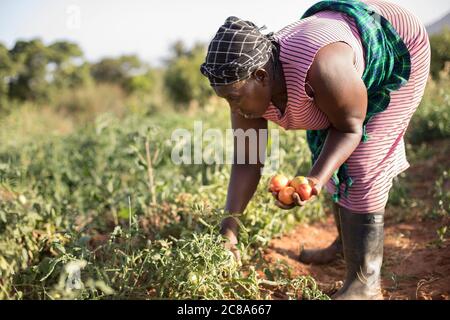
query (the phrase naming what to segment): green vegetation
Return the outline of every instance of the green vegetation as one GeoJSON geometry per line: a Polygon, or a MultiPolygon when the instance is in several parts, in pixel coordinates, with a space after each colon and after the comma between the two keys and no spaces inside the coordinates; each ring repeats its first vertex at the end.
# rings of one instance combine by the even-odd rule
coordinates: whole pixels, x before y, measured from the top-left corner
{"type": "Polygon", "coordinates": [[[430,38],[431,52],[431,68],[430,72],[434,78],[439,78],[442,73],[447,74],[449,73],[448,64],[450,60],[450,54],[449,50],[450,40],[450,28],[447,27],[441,32],[431,36],[430,38]]]}
{"type": "Polygon", "coordinates": [[[408,128],[407,137],[412,143],[416,144],[435,139],[450,138],[450,96],[448,90],[450,83],[450,77],[442,75],[439,81],[432,80],[428,81],[426,93],[423,98],[423,100],[411,120],[409,130],[408,128]]]}
{"type": "Polygon", "coordinates": [[[174,55],[169,61],[168,67],[165,76],[164,81],[172,101],[177,104],[183,104],[185,105],[192,102],[198,102],[201,106],[205,104],[207,100],[212,94],[212,90],[207,79],[200,73],[199,69],[205,58],[206,51],[203,45],[199,44],[196,45],[190,50],[185,49],[182,43],[178,42],[173,46],[174,55]]]}
{"type": "MultiPolygon", "coordinates": [[[[2,298],[33,298],[50,299],[67,297],[88,298],[100,298],[113,292],[116,298],[264,298],[258,287],[262,279],[251,266],[258,262],[264,268],[268,268],[261,259],[261,251],[271,238],[293,227],[297,221],[323,216],[323,202],[317,201],[307,208],[286,212],[278,211],[264,188],[264,181],[242,220],[244,226],[240,248],[243,253],[244,266],[238,269],[233,259],[222,247],[222,240],[218,233],[218,223],[224,216],[220,209],[225,201],[227,180],[229,168],[210,165],[192,165],[174,166],[170,159],[170,136],[172,129],[180,127],[190,128],[195,118],[172,114],[144,118],[133,115],[120,119],[112,115],[104,114],[91,123],[65,135],[48,136],[32,143],[4,145],[0,149],[0,176],[2,201],[0,205],[0,263],[2,298]],[[68,292],[61,280],[67,273],[68,262],[82,265],[83,289],[68,292]],[[149,190],[148,164],[146,160],[146,142],[148,142],[155,182],[155,200],[149,190]]],[[[301,132],[292,132],[284,137],[283,150],[286,154],[305,137],[301,132]]],[[[214,113],[224,129],[228,113],[225,107],[214,113]]],[[[305,282],[305,290],[313,290],[310,296],[320,297],[310,282],[305,282]]],[[[287,287],[292,279],[285,277],[272,279],[287,287]]],[[[293,173],[298,163],[293,162],[283,169],[293,173]]],[[[296,160],[308,162],[309,155],[304,151],[304,157],[296,160]]],[[[13,134],[6,139],[14,140],[13,134]]]]}
{"type": "MultiPolygon", "coordinates": [[[[212,97],[207,80],[200,75],[198,68],[203,54],[201,45],[186,50],[180,43],[174,45],[173,55],[164,69],[153,69],[132,56],[104,59],[94,64],[85,61],[80,50],[74,43],[58,42],[47,46],[38,40],[18,42],[12,50],[0,45],[0,74],[1,78],[0,155],[0,299],[108,299],[112,298],[137,299],[269,299],[274,288],[285,293],[289,299],[328,299],[310,276],[294,277],[286,265],[266,263],[262,257],[264,249],[272,238],[289,230],[299,223],[322,219],[330,204],[324,194],[304,208],[287,211],[278,210],[266,190],[268,177],[264,176],[254,197],[243,216],[239,247],[242,254],[242,266],[237,265],[230,253],[223,249],[218,223],[222,218],[230,167],[226,165],[174,165],[170,159],[172,131],[177,128],[192,130],[194,120],[202,120],[205,127],[224,129],[229,128],[229,112],[225,103],[212,97]],[[73,276],[79,269],[79,278],[73,276]]],[[[425,141],[450,138],[448,78],[441,72],[441,79],[430,82],[424,100],[412,119],[406,145],[416,150],[412,157],[426,157],[429,151],[421,147],[425,141]]],[[[285,131],[281,136],[282,171],[290,176],[310,169],[310,156],[303,131],[285,131]]],[[[447,169],[431,191],[435,205],[433,216],[440,219],[449,215],[448,173],[447,169]]],[[[394,190],[391,200],[393,205],[408,206],[409,188],[400,186],[394,190]]],[[[437,233],[439,244],[447,240],[449,230],[442,226],[437,233]]]]}

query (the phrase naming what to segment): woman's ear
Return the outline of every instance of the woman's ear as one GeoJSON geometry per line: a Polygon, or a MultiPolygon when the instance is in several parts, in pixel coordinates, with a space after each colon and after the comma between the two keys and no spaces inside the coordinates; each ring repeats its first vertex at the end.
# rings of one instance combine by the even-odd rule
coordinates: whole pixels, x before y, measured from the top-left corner
{"type": "Polygon", "coordinates": [[[253,77],[254,75],[255,80],[262,82],[265,85],[269,78],[269,76],[268,72],[264,69],[258,69],[253,72],[253,77]]]}

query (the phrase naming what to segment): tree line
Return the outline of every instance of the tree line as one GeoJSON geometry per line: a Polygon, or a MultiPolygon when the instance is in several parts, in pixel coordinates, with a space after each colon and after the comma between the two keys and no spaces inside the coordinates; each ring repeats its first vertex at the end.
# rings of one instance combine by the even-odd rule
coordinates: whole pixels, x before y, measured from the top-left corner
{"type": "Polygon", "coordinates": [[[203,44],[196,44],[189,48],[180,41],[173,44],[170,55],[164,62],[164,67],[162,71],[152,67],[135,55],[124,55],[117,57],[106,57],[94,63],[87,61],[79,45],[69,41],[57,41],[45,46],[41,39],[18,40],[10,49],[0,42],[0,109],[6,107],[10,101],[30,101],[43,102],[48,101],[51,96],[63,89],[70,89],[102,83],[108,83],[120,86],[127,94],[142,93],[153,93],[156,81],[162,80],[169,97],[176,104],[187,104],[193,100],[204,103],[212,93],[207,80],[199,73],[199,66],[205,57],[206,49],[203,44]]]}
{"type": "MultiPolygon", "coordinates": [[[[172,45],[169,57],[165,60],[163,70],[157,70],[141,60],[135,55],[124,55],[117,57],[106,57],[95,63],[87,61],[79,45],[69,41],[56,41],[46,46],[40,39],[18,40],[10,49],[0,42],[0,109],[5,108],[10,101],[48,101],[52,94],[56,94],[62,89],[69,89],[101,83],[110,83],[120,86],[127,94],[142,93],[153,93],[156,81],[162,81],[168,98],[177,104],[186,105],[195,100],[202,106],[213,93],[206,78],[199,71],[199,66],[204,60],[206,52],[206,45],[198,43],[188,48],[181,40],[172,45]]],[[[434,78],[439,78],[441,72],[446,66],[448,70],[450,39],[450,29],[446,28],[440,33],[430,37],[432,52],[431,73],[434,78]]]]}

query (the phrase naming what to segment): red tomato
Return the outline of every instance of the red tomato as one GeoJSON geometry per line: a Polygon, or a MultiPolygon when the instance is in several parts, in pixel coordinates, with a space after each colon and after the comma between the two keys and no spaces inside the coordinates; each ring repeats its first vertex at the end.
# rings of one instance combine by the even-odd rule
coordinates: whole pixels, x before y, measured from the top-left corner
{"type": "Polygon", "coordinates": [[[269,187],[272,192],[279,192],[288,185],[289,181],[287,177],[281,174],[276,174],[278,175],[273,176],[270,181],[270,185],[269,187]]]}
{"type": "Polygon", "coordinates": [[[290,181],[290,186],[294,187],[296,190],[300,185],[305,184],[309,184],[309,182],[307,178],[303,176],[296,176],[295,178],[290,181]]]}
{"type": "Polygon", "coordinates": [[[296,190],[300,197],[303,201],[308,200],[311,198],[312,187],[308,184],[301,184],[296,190]]]}
{"type": "Polygon", "coordinates": [[[291,181],[290,185],[295,188],[296,192],[298,193],[300,197],[303,201],[308,200],[311,198],[312,187],[310,186],[309,181],[306,177],[302,176],[297,176],[291,181]]]}
{"type": "Polygon", "coordinates": [[[279,192],[278,197],[279,201],[283,203],[284,204],[289,205],[294,203],[293,194],[295,193],[295,189],[292,187],[289,186],[284,188],[279,192]]]}

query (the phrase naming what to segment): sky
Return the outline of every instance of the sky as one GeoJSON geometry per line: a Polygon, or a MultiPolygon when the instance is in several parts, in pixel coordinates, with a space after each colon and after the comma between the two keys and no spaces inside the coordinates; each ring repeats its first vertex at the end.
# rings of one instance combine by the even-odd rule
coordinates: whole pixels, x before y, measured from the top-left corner
{"type": "MultiPolygon", "coordinates": [[[[234,15],[253,22],[259,26],[266,25],[265,33],[278,30],[299,18],[316,0],[197,0],[109,0],[0,0],[0,41],[9,48],[19,39],[28,40],[39,36],[46,45],[56,40],[70,40],[79,44],[88,60],[97,61],[102,57],[126,54],[136,54],[142,59],[156,66],[161,64],[168,54],[170,46],[175,40],[183,40],[188,46],[197,41],[208,43],[227,16],[234,15]]],[[[450,0],[388,0],[405,7],[415,14],[426,24],[432,23],[450,11],[450,0]]]]}

